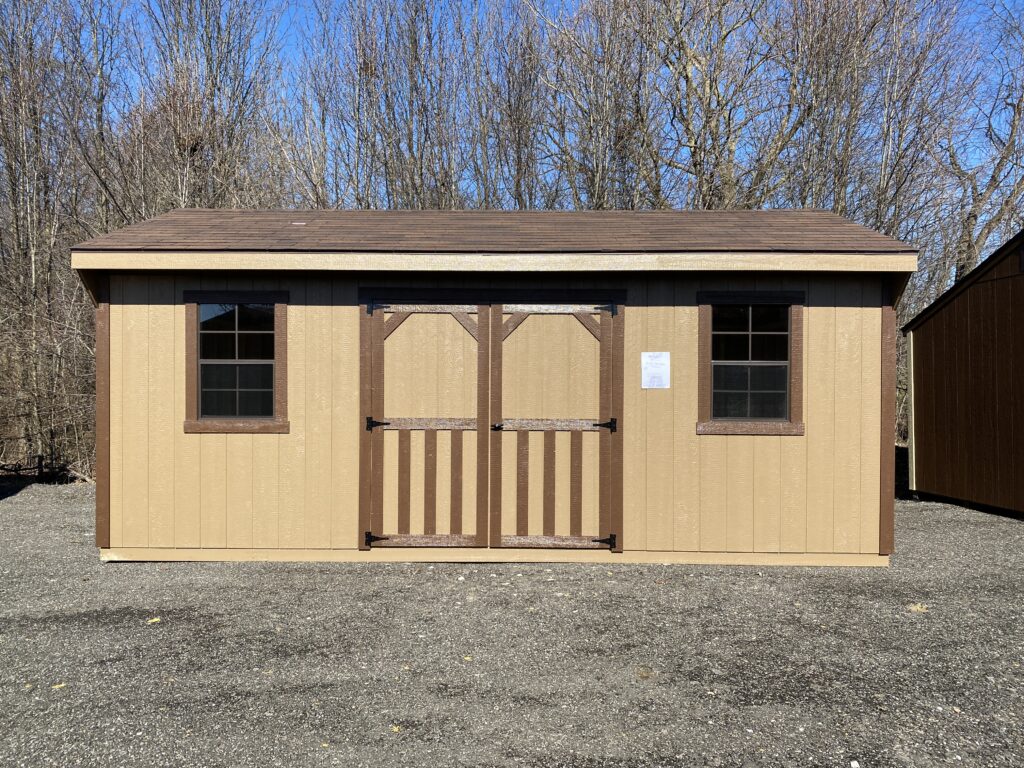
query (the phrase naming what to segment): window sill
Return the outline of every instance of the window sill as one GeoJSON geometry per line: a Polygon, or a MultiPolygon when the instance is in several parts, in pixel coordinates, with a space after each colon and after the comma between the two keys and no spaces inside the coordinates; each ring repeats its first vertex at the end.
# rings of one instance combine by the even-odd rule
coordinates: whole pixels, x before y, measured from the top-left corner
{"type": "Polygon", "coordinates": [[[801,422],[779,421],[742,421],[715,420],[711,421],[698,422],[696,426],[696,434],[701,435],[752,435],[803,436],[805,432],[805,425],[801,422]]]}
{"type": "Polygon", "coordinates": [[[202,419],[198,420],[185,420],[184,425],[184,433],[189,434],[287,434],[290,430],[290,424],[287,420],[264,419],[202,419]]]}

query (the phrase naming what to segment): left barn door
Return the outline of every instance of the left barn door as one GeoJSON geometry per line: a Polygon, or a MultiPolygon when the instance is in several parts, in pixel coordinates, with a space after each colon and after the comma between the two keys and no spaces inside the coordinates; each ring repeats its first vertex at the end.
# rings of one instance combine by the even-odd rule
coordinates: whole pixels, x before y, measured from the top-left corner
{"type": "Polygon", "coordinates": [[[430,295],[404,298],[377,294],[361,297],[360,351],[361,355],[360,532],[359,547],[487,547],[488,481],[487,471],[488,427],[489,306],[432,301],[430,295]]]}

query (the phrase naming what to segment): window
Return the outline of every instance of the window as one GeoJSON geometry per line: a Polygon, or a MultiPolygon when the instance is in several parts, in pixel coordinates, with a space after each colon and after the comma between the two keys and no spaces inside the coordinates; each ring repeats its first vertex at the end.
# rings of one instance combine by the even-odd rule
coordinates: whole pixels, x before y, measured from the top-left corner
{"type": "Polygon", "coordinates": [[[802,411],[802,321],[803,295],[795,292],[752,292],[748,293],[702,292],[699,297],[700,371],[698,434],[803,434],[802,411]]]}
{"type": "Polygon", "coordinates": [[[221,292],[189,291],[185,293],[187,337],[186,432],[287,432],[286,395],[286,317],[287,295],[281,292],[221,292]]]}

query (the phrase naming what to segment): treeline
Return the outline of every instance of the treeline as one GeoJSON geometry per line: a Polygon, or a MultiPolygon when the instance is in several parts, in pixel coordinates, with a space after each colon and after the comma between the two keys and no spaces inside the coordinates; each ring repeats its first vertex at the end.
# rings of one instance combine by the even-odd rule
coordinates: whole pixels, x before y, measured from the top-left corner
{"type": "Polygon", "coordinates": [[[0,464],[24,462],[40,453],[86,476],[92,471],[92,308],[68,265],[70,244],[177,207],[613,209],[823,207],[922,247],[924,258],[900,310],[905,319],[964,274],[999,240],[1024,225],[1024,15],[1016,3],[943,0],[588,0],[561,5],[528,0],[312,0],[299,6],[260,0],[0,0],[0,464]]]}

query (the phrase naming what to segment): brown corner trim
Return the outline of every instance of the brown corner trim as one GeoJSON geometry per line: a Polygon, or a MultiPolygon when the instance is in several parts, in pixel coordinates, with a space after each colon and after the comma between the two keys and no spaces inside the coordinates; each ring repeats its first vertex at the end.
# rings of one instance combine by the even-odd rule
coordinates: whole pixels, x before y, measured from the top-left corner
{"type": "Polygon", "coordinates": [[[881,403],[880,426],[880,507],[879,530],[879,555],[890,555],[894,550],[895,459],[896,357],[896,339],[897,317],[890,297],[886,296],[882,307],[881,340],[881,403]]]}
{"type": "Polygon", "coordinates": [[[110,278],[105,274],[97,278],[97,303],[95,314],[95,460],[94,472],[96,484],[95,517],[95,536],[96,546],[102,549],[110,547],[110,501],[111,497],[110,454],[110,278]]]}
{"type": "Polygon", "coordinates": [[[287,409],[287,307],[289,300],[289,291],[219,291],[187,290],[182,292],[185,309],[186,393],[186,416],[182,430],[188,434],[287,434],[290,430],[287,409]],[[199,353],[198,348],[198,307],[199,303],[273,303],[274,309],[274,417],[270,419],[199,419],[198,406],[199,353]]]}

